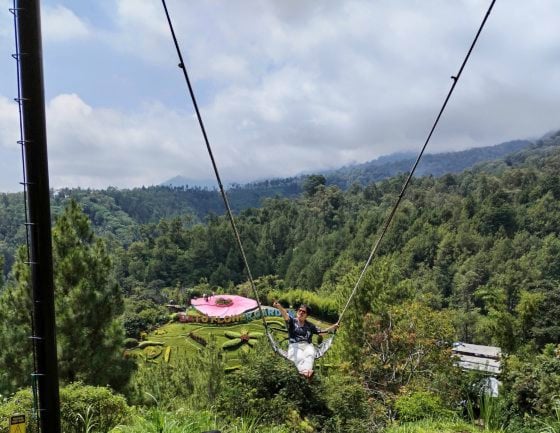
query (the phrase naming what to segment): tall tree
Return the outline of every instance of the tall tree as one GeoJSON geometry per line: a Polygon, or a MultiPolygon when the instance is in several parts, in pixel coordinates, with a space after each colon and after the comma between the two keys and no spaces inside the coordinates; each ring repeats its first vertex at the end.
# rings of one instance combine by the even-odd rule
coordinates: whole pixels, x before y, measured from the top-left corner
{"type": "Polygon", "coordinates": [[[33,372],[31,336],[32,322],[32,306],[30,292],[30,276],[29,267],[24,263],[26,259],[26,253],[24,248],[20,248],[17,253],[15,262],[12,269],[11,278],[6,282],[6,286],[0,295],[0,394],[12,393],[22,386],[30,384],[31,373],[33,372]]]}
{"type": "MultiPolygon", "coordinates": [[[[63,381],[83,381],[88,384],[101,385],[109,384],[117,388],[125,386],[130,372],[129,365],[121,356],[122,341],[124,337],[124,327],[118,319],[123,310],[123,302],[119,288],[112,278],[112,266],[103,241],[94,237],[88,218],[72,200],[56,222],[53,232],[53,245],[57,338],[60,376],[63,381]]],[[[28,258],[22,247],[18,253],[5,289],[0,296],[0,393],[10,392],[29,384],[32,371],[31,322],[32,307],[29,284],[29,269],[25,262],[28,258]]]]}
{"type": "Polygon", "coordinates": [[[127,363],[121,356],[122,341],[124,337],[124,329],[118,317],[123,311],[123,302],[120,289],[112,277],[112,264],[103,241],[94,236],[89,220],[73,199],[57,220],[53,232],[53,253],[55,268],[55,277],[60,374],[62,378],[71,381],[81,380],[89,384],[105,385],[110,384],[118,388],[127,382],[129,370],[127,363]]]}

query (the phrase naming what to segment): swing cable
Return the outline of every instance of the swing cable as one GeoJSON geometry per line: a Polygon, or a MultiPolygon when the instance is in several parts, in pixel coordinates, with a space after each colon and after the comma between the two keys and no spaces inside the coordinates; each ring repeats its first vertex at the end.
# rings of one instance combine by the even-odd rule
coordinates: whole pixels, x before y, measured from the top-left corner
{"type": "Polygon", "coordinates": [[[169,12],[166,4],[166,0],[162,0],[162,2],[170,30],[179,60],[178,67],[182,69],[183,73],[196,114],[198,121],[205,143],[213,168],[220,192],[226,211],[229,220],[234,233],[235,239],[241,255],[253,293],[255,297],[263,324],[268,336],[269,334],[268,324],[265,319],[254,280],[250,268],[235,220],[224,188],[221,179],[219,172],[206,131],[193,89],[189,77],[177,38],[174,30],[169,12]]]}
{"type": "MultiPolygon", "coordinates": [[[[424,143],[402,187],[397,199],[383,225],[380,233],[376,240],[365,264],[339,316],[338,323],[341,322],[364,277],[367,270],[378,250],[379,246],[387,231],[401,202],[422,157],[443,114],[475,46],[493,8],[496,0],[492,0],[457,74],[451,77],[453,82],[424,143]]],[[[177,65],[182,69],[197,116],[198,120],[212,164],[229,220],[235,235],[236,241],[242,257],[248,276],[251,287],[255,296],[264,326],[274,350],[278,353],[278,348],[270,335],[267,323],[264,316],[258,294],[234,219],[219,173],[196,100],[194,93],[168,11],[165,0],[162,0],[163,5],[180,63],[177,65]]]]}
{"type": "Polygon", "coordinates": [[[430,140],[455,89],[456,85],[460,78],[467,62],[476,44],[481,33],[492,10],[496,0],[492,0],[490,5],[482,21],[467,53],[461,65],[457,75],[451,77],[453,82],[441,108],[423,145],[403,185],[400,193],[386,220],[365,264],[343,309],[339,316],[339,322],[341,321],[363,278],[367,269],[371,263],[378,250],[381,241],[384,237],[399,206],[411,180],[430,140]]]}

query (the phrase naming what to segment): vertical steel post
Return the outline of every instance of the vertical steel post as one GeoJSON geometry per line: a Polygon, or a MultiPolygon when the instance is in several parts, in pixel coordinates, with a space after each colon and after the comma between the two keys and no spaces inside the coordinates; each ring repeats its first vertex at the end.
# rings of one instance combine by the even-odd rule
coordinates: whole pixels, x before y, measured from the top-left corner
{"type": "Polygon", "coordinates": [[[16,0],[16,32],[19,43],[20,81],[20,92],[28,203],[28,217],[30,232],[30,259],[35,331],[34,340],[37,359],[37,370],[34,374],[38,382],[40,428],[42,433],[60,433],[60,411],[54,300],[54,291],[49,184],[43,75],[40,9],[39,0],[16,0]]]}

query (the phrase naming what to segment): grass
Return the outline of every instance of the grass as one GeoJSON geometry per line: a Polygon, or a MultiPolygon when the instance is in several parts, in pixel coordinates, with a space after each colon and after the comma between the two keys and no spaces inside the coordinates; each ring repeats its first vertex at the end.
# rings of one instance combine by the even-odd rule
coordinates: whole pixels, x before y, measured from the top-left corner
{"type": "MultiPolygon", "coordinates": [[[[170,346],[170,352],[169,361],[172,365],[181,362],[187,357],[196,357],[201,345],[188,336],[191,332],[207,341],[214,339],[219,348],[224,342],[229,340],[225,335],[225,331],[231,331],[240,332],[243,328],[250,332],[260,332],[264,334],[264,328],[261,318],[248,323],[229,325],[207,325],[196,323],[172,323],[164,325],[148,334],[146,340],[163,343],[162,355],[156,357],[153,361],[164,362],[164,355],[170,346]]],[[[227,367],[234,367],[239,365],[239,350],[254,350],[245,344],[237,348],[224,350],[224,357],[227,367]]],[[[276,340],[282,340],[286,337],[284,321],[279,318],[266,318],[276,340]]],[[[129,355],[137,357],[141,359],[146,357],[145,349],[134,348],[128,351],[129,355]]]]}
{"type": "Polygon", "coordinates": [[[220,420],[214,415],[207,411],[197,411],[193,412],[180,410],[175,412],[166,412],[156,407],[137,413],[132,422],[128,425],[120,425],[111,430],[110,433],[198,433],[205,431],[216,429],[223,433],[288,433],[287,428],[280,426],[264,426],[260,424],[257,419],[238,419],[231,421],[220,420]]]}
{"type": "MultiPolygon", "coordinates": [[[[472,424],[459,420],[430,420],[426,419],[420,421],[391,426],[384,430],[383,433],[480,433],[480,428],[472,424]]],[[[486,432],[495,433],[503,432],[501,430],[486,430],[486,432]]]]}

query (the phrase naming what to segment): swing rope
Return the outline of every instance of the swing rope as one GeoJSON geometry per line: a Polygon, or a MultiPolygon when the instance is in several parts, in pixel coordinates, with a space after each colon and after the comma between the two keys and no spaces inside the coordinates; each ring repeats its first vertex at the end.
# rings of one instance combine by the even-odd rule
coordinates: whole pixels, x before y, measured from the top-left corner
{"type": "Polygon", "coordinates": [[[219,172],[206,131],[193,89],[176,35],[173,26],[169,12],[165,0],[162,0],[162,2],[170,30],[179,60],[178,67],[182,69],[183,73],[196,114],[198,121],[213,168],[220,192],[235,238],[239,250],[245,267],[250,285],[256,300],[261,318],[267,334],[269,334],[268,324],[265,319],[254,280],[250,268],[235,220],[224,188],[221,179],[219,172]]]}
{"type": "MultiPolygon", "coordinates": [[[[387,231],[410,183],[420,161],[444,112],[482,31],[493,8],[496,0],[492,0],[457,74],[451,77],[453,82],[424,143],[402,187],[399,195],[384,223],[365,264],[339,316],[338,323],[341,322],[363,279],[367,270],[378,251],[379,246],[387,231]]],[[[204,139],[212,164],[229,220],[235,235],[236,242],[241,254],[251,287],[255,296],[268,339],[274,351],[287,358],[286,353],[277,345],[269,331],[268,325],[264,317],[258,294],[235,222],[219,173],[196,100],[194,93],[174,30],[165,0],[162,1],[169,26],[180,62],[178,66],[182,69],[204,139]]],[[[332,343],[333,336],[326,341],[326,347],[321,354],[325,352],[332,343]]]]}
{"type": "Polygon", "coordinates": [[[496,0],[492,1],[482,21],[471,45],[461,65],[457,75],[451,77],[453,82],[441,108],[423,145],[403,185],[400,193],[388,216],[364,266],[358,278],[348,299],[339,316],[339,322],[341,321],[358,289],[364,277],[367,270],[378,250],[379,246],[387,231],[407,189],[419,163],[436,128],[462,74],[468,60],[474,48],[492,10],[496,0]]]}

